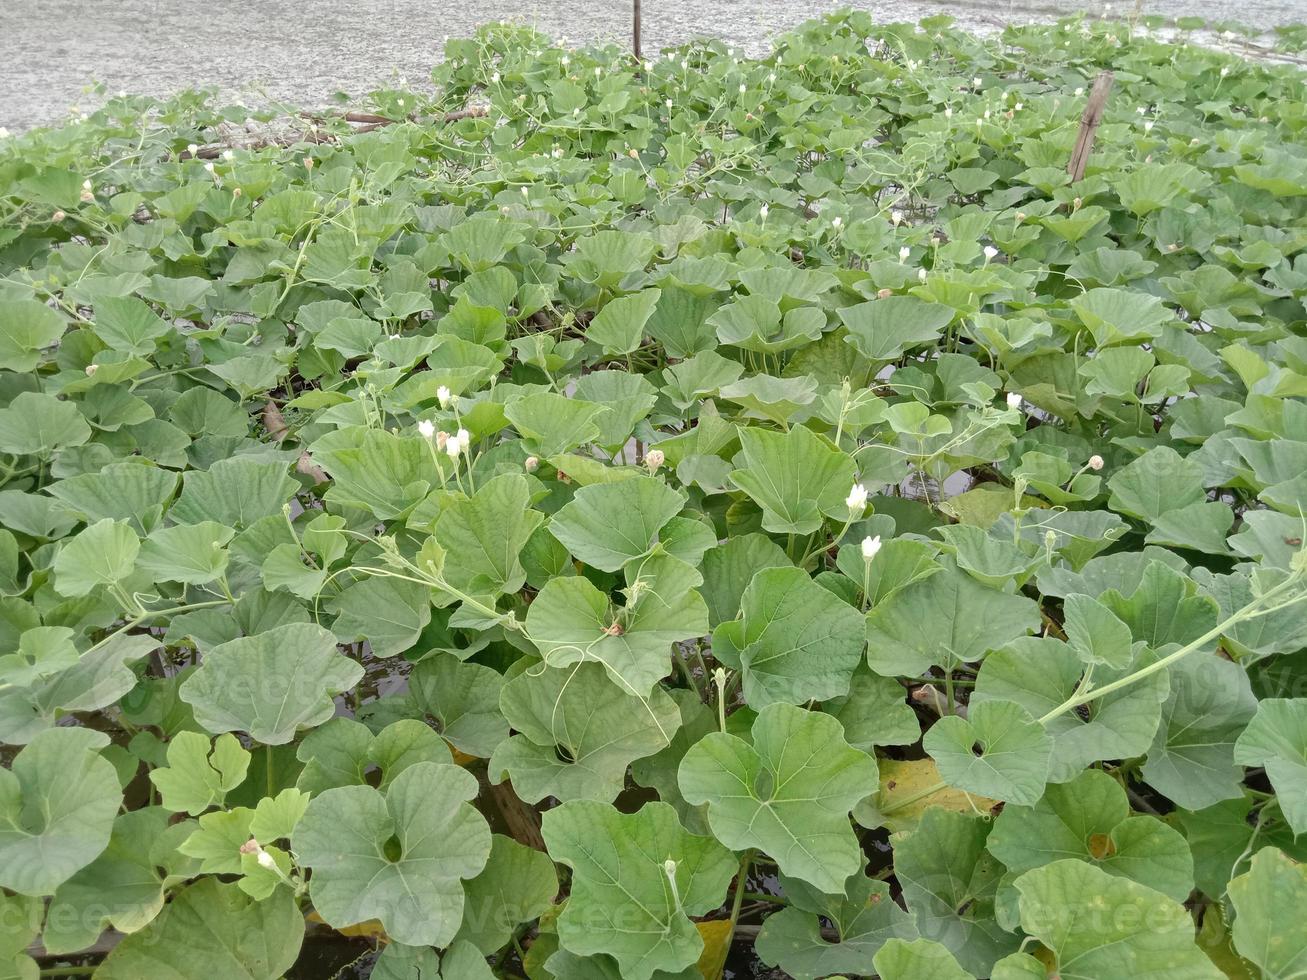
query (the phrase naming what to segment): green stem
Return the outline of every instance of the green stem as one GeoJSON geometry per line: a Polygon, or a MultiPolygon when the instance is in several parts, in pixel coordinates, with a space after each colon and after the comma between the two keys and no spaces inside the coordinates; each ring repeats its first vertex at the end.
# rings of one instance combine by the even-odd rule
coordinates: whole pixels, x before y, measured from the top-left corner
{"type": "Polygon", "coordinates": [[[275,771],[273,750],[273,746],[270,744],[265,746],[266,754],[265,753],[266,771],[265,776],[266,794],[269,798],[276,796],[275,787],[275,771]]]}
{"type": "MultiPolygon", "coordinates": [[[[1280,584],[1248,604],[1194,640],[1168,655],[1126,676],[1097,688],[1081,692],[1080,686],[1067,700],[1041,717],[1038,721],[1043,725],[1081,705],[1113,693],[1167,668],[1218,638],[1233,626],[1243,621],[1274,611],[1276,607],[1264,609],[1259,608],[1297,582],[1302,573],[1294,572],[1280,584]]],[[[1291,600],[1287,605],[1302,600],[1306,595],[1291,600]]]]}
{"type": "Polygon", "coordinates": [[[740,864],[732,906],[730,918],[730,928],[726,942],[727,949],[730,946],[738,921],[746,890],[748,874],[754,855],[754,849],[749,849],[744,853],[740,864]]]}

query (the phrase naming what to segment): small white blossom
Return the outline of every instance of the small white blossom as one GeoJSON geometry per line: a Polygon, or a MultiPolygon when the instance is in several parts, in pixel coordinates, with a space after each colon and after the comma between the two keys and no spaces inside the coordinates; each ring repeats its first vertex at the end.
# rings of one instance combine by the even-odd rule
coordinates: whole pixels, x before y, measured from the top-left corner
{"type": "Polygon", "coordinates": [[[777,77],[774,72],[769,74],[767,79],[769,83],[774,83],[777,77]]]}
{"type": "Polygon", "coordinates": [[[865,486],[859,483],[854,483],[846,499],[845,503],[851,510],[859,513],[865,508],[868,498],[868,492],[865,486]]]}
{"type": "Polygon", "coordinates": [[[759,213],[761,218],[765,221],[768,216],[769,212],[769,206],[764,203],[760,208],[759,213]]]}
{"type": "Polygon", "coordinates": [[[570,64],[570,57],[565,55],[560,59],[560,64],[565,67],[570,64]]]}
{"type": "Polygon", "coordinates": [[[539,466],[539,459],[535,456],[528,456],[523,463],[524,469],[527,473],[535,473],[539,466]]]}
{"type": "Polygon", "coordinates": [[[891,211],[890,216],[891,223],[894,227],[898,227],[903,222],[903,213],[899,210],[896,209],[891,211]]]}
{"type": "Polygon", "coordinates": [[[463,448],[461,441],[457,435],[452,435],[447,437],[444,447],[445,453],[452,459],[457,460],[461,453],[463,448]]]}
{"type": "Polygon", "coordinates": [[[665,99],[664,106],[670,111],[673,107],[673,100],[669,98],[665,99]]]}
{"type": "Polygon", "coordinates": [[[500,74],[496,70],[492,75],[490,80],[492,84],[498,84],[501,78],[500,74]]]}
{"type": "Polygon", "coordinates": [[[1082,86],[1076,88],[1073,93],[1075,97],[1079,97],[1083,95],[1085,91],[1084,87],[1082,86]]]}
{"type": "Polygon", "coordinates": [[[456,437],[460,442],[465,450],[470,446],[470,433],[464,428],[459,428],[454,436],[456,437]]]}
{"type": "Polygon", "coordinates": [[[838,216],[835,216],[832,220],[832,227],[837,229],[841,227],[842,223],[842,219],[838,216]]]}
{"type": "Polygon", "coordinates": [[[1229,66],[1226,67],[1222,67],[1220,71],[1220,76],[1223,78],[1227,77],[1230,72],[1229,66]]]}
{"type": "Polygon", "coordinates": [[[741,83],[738,88],[739,94],[744,94],[746,91],[746,85],[743,83],[741,83]]]}
{"type": "Polygon", "coordinates": [[[972,86],[975,90],[981,88],[982,84],[982,79],[978,76],[972,78],[972,86]]]}
{"type": "Polygon", "coordinates": [[[224,160],[229,161],[233,160],[235,156],[234,151],[229,149],[222,152],[222,157],[224,160]]]}
{"type": "Polygon", "coordinates": [[[995,246],[990,245],[984,247],[983,251],[986,261],[992,261],[999,254],[999,250],[995,246]]]}
{"type": "Polygon", "coordinates": [[[273,870],[277,867],[276,862],[272,855],[261,847],[257,853],[257,863],[261,867],[268,870],[273,870]]]}
{"type": "Polygon", "coordinates": [[[204,168],[207,172],[211,174],[215,172],[215,164],[211,161],[209,161],[204,164],[204,168]]]}
{"type": "Polygon", "coordinates": [[[1006,396],[1006,402],[1009,409],[1019,409],[1022,403],[1022,396],[1015,392],[1009,392],[1006,396]]]}
{"type": "Polygon", "coordinates": [[[1099,455],[1095,454],[1089,458],[1087,465],[1092,471],[1100,471],[1104,465],[1104,459],[1099,455]]]}
{"type": "Polygon", "coordinates": [[[0,125],[0,139],[6,139],[10,137],[10,131],[6,128],[0,125]]]}
{"type": "Polygon", "coordinates": [[[927,271],[923,268],[919,268],[917,275],[918,281],[924,283],[927,279],[927,271]]]}
{"type": "Polygon", "coordinates": [[[909,246],[902,246],[898,253],[900,262],[906,262],[912,252],[909,246]]]}
{"type": "Polygon", "coordinates": [[[447,407],[451,399],[451,393],[449,387],[442,385],[437,388],[436,394],[438,402],[442,408],[447,407]]]}
{"type": "Polygon", "coordinates": [[[861,543],[861,552],[865,561],[871,561],[876,555],[881,548],[882,544],[880,535],[865,537],[861,543]]]}
{"type": "Polygon", "coordinates": [[[1151,132],[1155,124],[1153,120],[1149,120],[1144,123],[1144,132],[1147,133],[1151,132]]]}
{"type": "Polygon", "coordinates": [[[951,107],[946,107],[944,111],[944,115],[946,119],[951,119],[953,115],[953,111],[951,107]]]}
{"type": "Polygon", "coordinates": [[[665,463],[665,455],[663,451],[656,449],[652,449],[645,454],[645,464],[651,472],[655,472],[665,463]]]}
{"type": "Polygon", "coordinates": [[[433,422],[429,420],[419,420],[417,427],[420,435],[424,438],[430,440],[435,434],[435,426],[433,422]]]}
{"type": "Polygon", "coordinates": [[[193,156],[197,153],[199,148],[197,144],[193,143],[189,143],[187,147],[187,152],[193,156]]]}

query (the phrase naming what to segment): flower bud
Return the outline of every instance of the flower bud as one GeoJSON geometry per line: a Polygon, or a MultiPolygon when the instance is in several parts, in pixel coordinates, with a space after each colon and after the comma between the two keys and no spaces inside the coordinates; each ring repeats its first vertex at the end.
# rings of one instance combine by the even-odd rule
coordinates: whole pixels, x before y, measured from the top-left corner
{"type": "Polygon", "coordinates": [[[527,473],[532,473],[536,472],[539,466],[539,459],[535,456],[528,456],[524,462],[524,468],[527,473]]]}
{"type": "Polygon", "coordinates": [[[442,385],[437,388],[436,396],[439,404],[442,408],[447,407],[451,399],[451,392],[447,386],[442,385]]]}
{"type": "Polygon", "coordinates": [[[1006,396],[1006,402],[1009,409],[1020,409],[1022,402],[1022,396],[1015,392],[1009,392],[1006,396]]]}
{"type": "Polygon", "coordinates": [[[859,483],[854,483],[849,494],[846,498],[845,503],[851,510],[859,513],[865,509],[868,497],[868,492],[865,486],[859,483]]]}
{"type": "Polygon", "coordinates": [[[880,535],[865,537],[861,543],[861,552],[865,561],[869,562],[874,558],[881,548],[882,544],[880,535]]]}
{"type": "Polygon", "coordinates": [[[645,463],[651,472],[655,472],[665,463],[665,453],[657,449],[650,449],[645,456],[645,463]]]}
{"type": "Polygon", "coordinates": [[[893,295],[893,291],[888,288],[880,288],[877,293],[877,299],[884,299],[893,295]]]}
{"type": "Polygon", "coordinates": [[[1104,459],[1099,455],[1095,454],[1089,458],[1087,465],[1092,471],[1101,471],[1104,465],[1104,459]]]}
{"type": "Polygon", "coordinates": [[[429,420],[420,420],[417,426],[419,432],[422,437],[429,440],[435,435],[435,427],[433,422],[429,420]]]}

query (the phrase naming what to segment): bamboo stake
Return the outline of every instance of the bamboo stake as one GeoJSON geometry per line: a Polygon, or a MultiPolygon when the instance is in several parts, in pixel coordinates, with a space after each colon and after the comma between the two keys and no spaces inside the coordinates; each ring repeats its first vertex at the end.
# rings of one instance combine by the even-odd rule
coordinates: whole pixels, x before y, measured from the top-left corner
{"type": "Polygon", "coordinates": [[[1113,72],[1109,70],[1101,73],[1093,83],[1081,121],[1075,147],[1067,167],[1067,171],[1073,183],[1083,179],[1087,163],[1092,147],[1096,131],[1100,124],[1114,80],[1113,72]]]}

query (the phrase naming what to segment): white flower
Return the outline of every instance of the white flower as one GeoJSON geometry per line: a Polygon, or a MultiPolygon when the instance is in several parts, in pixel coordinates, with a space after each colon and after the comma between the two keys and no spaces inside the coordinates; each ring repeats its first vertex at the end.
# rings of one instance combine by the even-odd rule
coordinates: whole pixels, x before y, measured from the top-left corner
{"type": "Polygon", "coordinates": [[[229,161],[233,160],[235,155],[233,150],[228,149],[228,150],[223,151],[222,156],[223,160],[229,161]]]}
{"type": "Polygon", "coordinates": [[[842,220],[838,215],[832,219],[832,227],[836,229],[840,228],[842,224],[842,220]]]}
{"type": "Polygon", "coordinates": [[[739,94],[744,94],[746,91],[746,85],[743,83],[741,83],[738,88],[739,94]]]}
{"type": "Polygon", "coordinates": [[[464,428],[459,428],[454,437],[458,439],[465,450],[470,446],[470,433],[464,428]]]}
{"type": "Polygon", "coordinates": [[[759,214],[761,218],[765,221],[768,216],[769,212],[769,206],[764,203],[760,208],[759,214]]]}
{"type": "Polygon", "coordinates": [[[1095,454],[1089,458],[1087,464],[1090,469],[1094,471],[1100,471],[1104,465],[1104,459],[1099,455],[1095,454]]]}
{"type": "Polygon", "coordinates": [[[565,67],[570,64],[570,57],[564,55],[560,61],[561,65],[565,67]]]}
{"type": "Polygon", "coordinates": [[[211,161],[209,161],[204,164],[204,168],[207,172],[211,174],[215,172],[215,164],[211,161]]]}
{"type": "Polygon", "coordinates": [[[983,112],[983,117],[986,121],[991,118],[991,111],[987,109],[983,112]]]}
{"type": "Polygon", "coordinates": [[[1143,106],[1138,106],[1136,109],[1137,114],[1141,116],[1146,113],[1146,108],[1143,106]]]}
{"type": "Polygon", "coordinates": [[[1019,409],[1022,403],[1022,396],[1015,392],[1009,392],[1006,396],[1006,402],[1009,409],[1019,409]]]}
{"type": "Polygon", "coordinates": [[[432,439],[435,433],[435,426],[433,422],[429,420],[419,420],[417,427],[420,435],[424,438],[428,440],[432,439]]]}
{"type": "Polygon", "coordinates": [[[927,281],[927,271],[923,268],[919,268],[917,275],[918,280],[923,283],[927,281]]]}
{"type": "Polygon", "coordinates": [[[860,512],[865,509],[868,498],[868,492],[865,486],[859,483],[854,483],[845,502],[851,511],[860,512]]]}
{"type": "Polygon", "coordinates": [[[452,459],[457,460],[461,453],[463,448],[461,441],[457,435],[451,435],[446,439],[444,449],[445,453],[452,459]]]}
{"type": "Polygon", "coordinates": [[[653,71],[653,64],[646,60],[643,64],[643,70],[647,73],[653,71]]]}
{"type": "Polygon", "coordinates": [[[7,128],[0,126],[0,139],[6,139],[10,137],[10,132],[7,128]]]}
{"type": "Polygon", "coordinates": [[[82,185],[83,190],[90,191],[93,189],[92,183],[89,179],[85,179],[82,185]]]}
{"type": "Polygon", "coordinates": [[[555,159],[560,159],[564,156],[564,152],[561,147],[561,146],[554,146],[551,152],[551,156],[555,159]]]}
{"type": "Polygon", "coordinates": [[[1014,106],[1014,111],[1021,111],[1023,108],[1023,102],[1017,102],[1014,106]]]}
{"type": "Polygon", "coordinates": [[[602,69],[597,66],[593,70],[594,76],[597,78],[601,77],[602,73],[602,69]]]}
{"type": "Polygon", "coordinates": [[[405,101],[402,97],[396,100],[399,107],[405,107],[405,101]]]}
{"type": "Polygon", "coordinates": [[[903,213],[899,210],[896,209],[891,211],[890,215],[890,219],[893,226],[896,227],[900,225],[904,218],[903,213]]]}
{"type": "Polygon", "coordinates": [[[451,399],[451,392],[447,386],[442,385],[437,388],[436,396],[439,403],[442,408],[447,407],[451,399]]]}
{"type": "Polygon", "coordinates": [[[271,854],[264,849],[260,848],[257,853],[257,862],[260,867],[269,870],[275,870],[277,866],[275,860],[271,854]]]}
{"type": "Polygon", "coordinates": [[[912,252],[909,246],[902,246],[898,253],[900,262],[906,262],[912,252]]]}
{"type": "Polygon", "coordinates": [[[944,115],[946,119],[951,119],[953,115],[953,111],[951,107],[946,107],[944,111],[944,115]]]}
{"type": "Polygon", "coordinates": [[[1227,77],[1230,72],[1229,66],[1226,67],[1222,67],[1220,71],[1220,76],[1223,78],[1227,77]]]}
{"type": "Polygon", "coordinates": [[[972,88],[979,89],[982,85],[982,79],[978,76],[972,78],[972,88]]]}
{"type": "Polygon", "coordinates": [[[525,198],[529,198],[529,190],[525,185],[520,188],[521,195],[525,198]]]}
{"type": "Polygon", "coordinates": [[[993,246],[989,245],[984,247],[983,251],[986,261],[991,261],[999,254],[999,250],[993,246]]]}
{"type": "Polygon", "coordinates": [[[645,463],[651,472],[655,472],[665,463],[665,455],[663,451],[656,449],[650,449],[645,456],[645,463]]]}
{"type": "Polygon", "coordinates": [[[1153,128],[1155,124],[1153,120],[1149,120],[1144,123],[1144,129],[1145,133],[1149,133],[1153,128]]]}
{"type": "Polygon", "coordinates": [[[193,156],[197,153],[199,148],[197,144],[193,143],[189,143],[187,147],[187,152],[193,156]]]}
{"type": "Polygon", "coordinates": [[[666,108],[670,111],[673,107],[673,103],[672,99],[667,98],[664,103],[666,108]]]}
{"type": "Polygon", "coordinates": [[[524,470],[528,473],[533,473],[539,468],[539,459],[535,456],[528,456],[524,462],[524,470]]]}
{"type": "Polygon", "coordinates": [[[775,73],[769,73],[768,78],[768,83],[774,83],[777,77],[775,73]]]}
{"type": "Polygon", "coordinates": [[[881,548],[882,544],[880,535],[865,537],[861,543],[861,552],[865,561],[871,561],[881,548]]]}
{"type": "Polygon", "coordinates": [[[1079,97],[1083,95],[1085,90],[1083,86],[1076,88],[1073,93],[1075,97],[1079,97]]]}
{"type": "Polygon", "coordinates": [[[500,74],[496,70],[492,75],[490,80],[492,84],[498,84],[501,78],[500,74]]]}
{"type": "Polygon", "coordinates": [[[51,214],[51,220],[56,223],[61,222],[66,218],[66,213],[62,210],[57,210],[51,214]]]}

